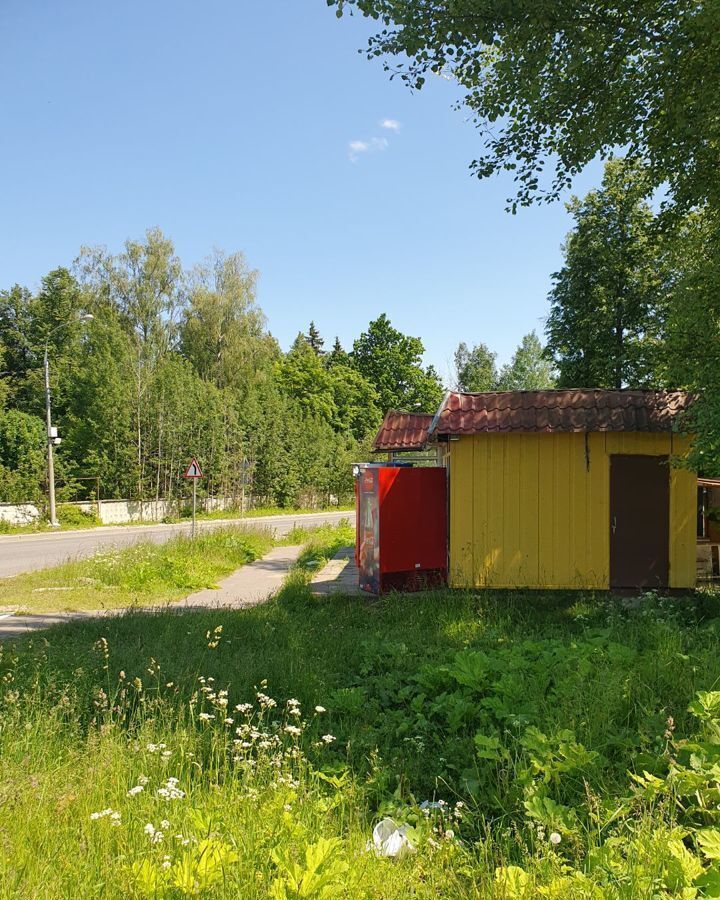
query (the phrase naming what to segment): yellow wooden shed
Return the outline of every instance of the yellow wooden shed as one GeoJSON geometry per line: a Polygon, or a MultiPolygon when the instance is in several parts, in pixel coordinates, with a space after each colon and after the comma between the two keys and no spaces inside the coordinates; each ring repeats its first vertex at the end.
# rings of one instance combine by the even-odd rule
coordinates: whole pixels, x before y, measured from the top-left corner
{"type": "Polygon", "coordinates": [[[430,438],[440,442],[449,471],[449,581],[455,587],[630,589],[645,588],[693,588],[696,575],[696,546],[697,484],[694,472],[672,464],[688,452],[690,439],[678,433],[678,423],[690,400],[683,392],[573,390],[472,393],[449,392],[430,426],[430,438]]]}

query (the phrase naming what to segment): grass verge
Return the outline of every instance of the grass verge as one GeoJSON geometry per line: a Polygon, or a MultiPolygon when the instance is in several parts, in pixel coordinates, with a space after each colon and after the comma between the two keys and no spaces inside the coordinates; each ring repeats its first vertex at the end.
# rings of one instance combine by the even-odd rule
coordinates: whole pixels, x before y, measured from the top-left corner
{"type": "Polygon", "coordinates": [[[273,546],[306,545],[300,558],[304,561],[317,552],[316,547],[348,542],[354,538],[353,530],[346,526],[322,526],[318,529],[297,527],[282,539],[273,539],[270,531],[257,528],[226,527],[199,532],[194,539],[182,535],[160,544],[143,540],[123,548],[107,548],[86,559],[70,561],[57,566],[0,580],[0,606],[30,613],[110,609],[166,603],[180,599],[196,591],[217,586],[217,582],[240,567],[261,557],[273,546]]]}
{"type": "MultiPolygon", "coordinates": [[[[442,591],[377,599],[312,596],[304,584],[292,581],[273,602],[244,611],[140,614],[66,625],[29,640],[0,646],[0,797],[3,801],[0,892],[6,896],[326,898],[635,898],[716,896],[719,871],[720,654],[720,603],[712,594],[669,601],[648,594],[638,607],[592,594],[442,591]],[[395,861],[365,851],[374,824],[385,815],[406,826],[415,851],[395,861]]],[[[331,556],[333,535],[313,549],[318,558],[331,556]]]]}
{"type": "Polygon", "coordinates": [[[263,556],[274,544],[269,531],[234,528],[220,528],[201,532],[194,538],[179,536],[161,544],[141,541],[124,548],[107,548],[86,559],[67,562],[55,567],[0,580],[0,604],[28,612],[40,612],[74,610],[94,610],[149,605],[177,600],[195,591],[216,586],[218,581],[236,569],[263,556]]]}
{"type": "MultiPolygon", "coordinates": [[[[192,517],[191,508],[186,508],[181,515],[165,517],[162,521],[137,521],[107,524],[102,522],[95,514],[87,513],[72,504],[58,506],[59,528],[52,528],[44,518],[25,525],[13,525],[0,519],[0,535],[32,534],[68,530],[89,529],[97,527],[149,526],[161,524],[174,524],[191,521],[192,517]]],[[[260,507],[244,511],[232,508],[207,512],[199,511],[197,515],[198,521],[232,520],[241,520],[272,516],[286,516],[348,511],[354,511],[354,505],[343,504],[329,507],[307,508],[260,507]]]]}

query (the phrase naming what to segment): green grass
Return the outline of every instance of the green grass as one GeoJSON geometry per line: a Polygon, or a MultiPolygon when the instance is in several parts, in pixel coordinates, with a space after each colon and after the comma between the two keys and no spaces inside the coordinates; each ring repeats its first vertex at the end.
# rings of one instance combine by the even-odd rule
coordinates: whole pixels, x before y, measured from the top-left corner
{"type": "Polygon", "coordinates": [[[107,548],[86,559],[67,562],[55,567],[0,580],[0,604],[29,612],[72,610],[94,610],[149,605],[177,600],[195,591],[216,586],[218,581],[236,569],[264,555],[274,545],[270,532],[229,527],[200,532],[195,538],[180,536],[161,544],[141,541],[124,548],[107,548]]]}
{"type": "Polygon", "coordinates": [[[286,540],[290,545],[302,545],[303,548],[289,577],[286,582],[286,591],[309,583],[313,577],[340,549],[353,545],[355,541],[355,528],[344,519],[339,525],[330,524],[319,526],[310,530],[297,526],[288,533],[286,540]]]}
{"type": "Polygon", "coordinates": [[[58,566],[0,580],[0,606],[31,613],[66,611],[112,609],[169,603],[202,589],[217,587],[217,582],[240,567],[261,557],[274,545],[306,545],[301,557],[303,566],[309,555],[323,553],[313,548],[326,546],[332,549],[352,541],[355,532],[345,526],[295,527],[283,538],[274,540],[269,530],[230,526],[199,532],[195,538],[182,535],[159,544],[143,540],[123,548],[106,548],[90,558],[67,562],[58,566]]]}
{"type": "Polygon", "coordinates": [[[112,897],[157,896],[363,898],[644,898],[713,896],[720,845],[720,693],[712,693],[720,678],[718,598],[708,593],[670,601],[647,595],[638,609],[600,594],[440,591],[378,599],[312,596],[305,585],[311,559],[326,559],[346,536],[329,531],[314,536],[289,584],[273,602],[245,611],[159,612],[65,625],[21,642],[0,644],[3,703],[0,709],[0,897],[112,897]],[[374,823],[386,815],[410,826],[415,853],[394,862],[365,851],[374,823]],[[163,797],[168,778],[176,778],[183,797],[163,797]],[[418,804],[427,799],[445,803],[426,815],[418,804]],[[164,834],[154,844],[147,824],[164,834]]]}

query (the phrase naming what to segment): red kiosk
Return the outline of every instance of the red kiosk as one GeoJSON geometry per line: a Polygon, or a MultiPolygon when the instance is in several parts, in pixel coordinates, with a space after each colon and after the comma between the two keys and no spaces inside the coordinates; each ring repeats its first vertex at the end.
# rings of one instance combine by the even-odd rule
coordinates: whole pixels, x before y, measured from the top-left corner
{"type": "Polygon", "coordinates": [[[359,571],[359,581],[361,590],[381,594],[391,590],[412,591],[447,585],[447,475],[445,467],[433,466],[414,467],[403,464],[368,464],[358,464],[355,471],[356,513],[356,561],[359,571]]]}

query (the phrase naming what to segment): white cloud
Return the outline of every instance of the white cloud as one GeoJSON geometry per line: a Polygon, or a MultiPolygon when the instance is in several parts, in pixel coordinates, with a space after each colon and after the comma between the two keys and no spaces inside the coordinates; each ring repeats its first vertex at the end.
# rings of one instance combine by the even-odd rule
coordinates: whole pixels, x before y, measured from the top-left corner
{"type": "Polygon", "coordinates": [[[380,126],[385,129],[398,133],[401,128],[401,123],[393,119],[387,118],[380,121],[380,126]]]}
{"type": "Polygon", "coordinates": [[[354,140],[349,142],[348,147],[348,155],[351,162],[356,162],[362,154],[384,151],[388,146],[388,142],[386,138],[379,138],[375,137],[368,140],[354,140]]]}

